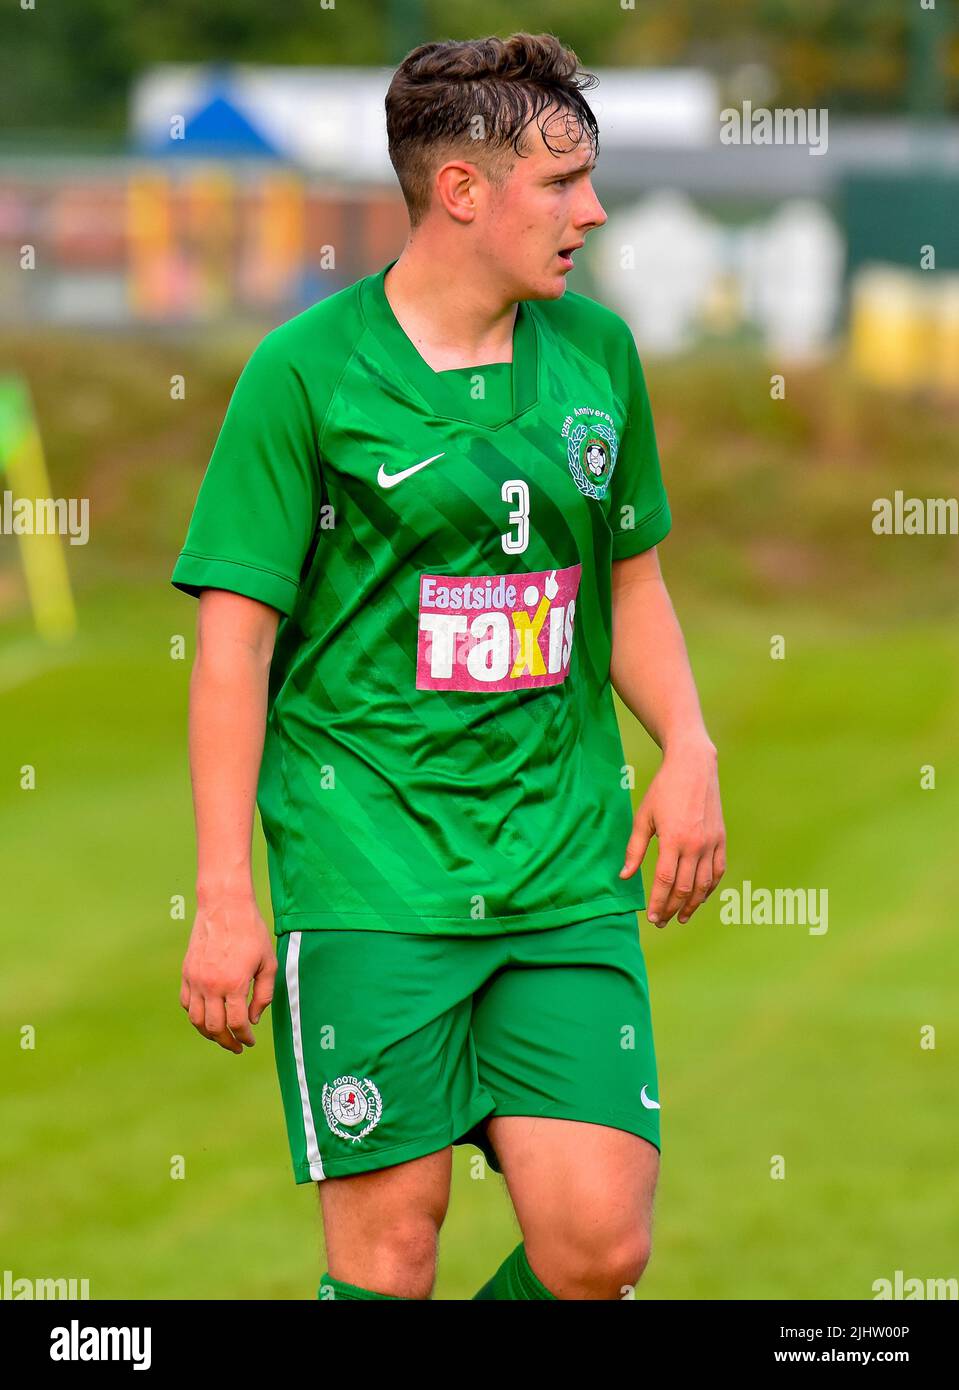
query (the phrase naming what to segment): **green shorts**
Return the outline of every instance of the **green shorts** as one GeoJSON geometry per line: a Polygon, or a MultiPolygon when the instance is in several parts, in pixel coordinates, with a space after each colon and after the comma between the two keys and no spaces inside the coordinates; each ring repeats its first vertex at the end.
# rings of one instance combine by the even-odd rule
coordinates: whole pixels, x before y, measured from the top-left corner
{"type": "Polygon", "coordinates": [[[554,928],[477,938],[338,929],[296,931],[277,937],[279,966],[272,1007],[275,1054],[296,1183],[388,1167],[456,1144],[472,1143],[482,1150],[495,1172],[501,1170],[484,1131],[487,1119],[501,1115],[554,1117],[609,1126],[637,1134],[660,1149],[659,1096],[646,971],[634,910],[554,928]]]}

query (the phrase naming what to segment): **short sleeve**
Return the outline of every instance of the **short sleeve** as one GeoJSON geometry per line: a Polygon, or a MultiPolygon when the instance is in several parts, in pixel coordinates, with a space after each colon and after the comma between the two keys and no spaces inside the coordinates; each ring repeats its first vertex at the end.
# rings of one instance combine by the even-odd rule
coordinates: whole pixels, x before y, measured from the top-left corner
{"type": "Polygon", "coordinates": [[[319,460],[311,408],[304,384],[290,359],[280,331],[275,329],[254,350],[237,382],[199,490],[184,546],[173,569],[172,584],[195,597],[205,587],[226,589],[262,601],[289,616],[297,598],[302,568],[313,538],[319,511],[321,488],[319,460]]]}
{"type": "Polygon", "coordinates": [[[628,558],[656,546],[668,533],[672,524],[669,504],[662,478],[653,420],[643,370],[631,331],[624,324],[626,364],[624,370],[624,391],[627,409],[627,417],[610,485],[609,524],[613,534],[612,560],[628,558]]]}

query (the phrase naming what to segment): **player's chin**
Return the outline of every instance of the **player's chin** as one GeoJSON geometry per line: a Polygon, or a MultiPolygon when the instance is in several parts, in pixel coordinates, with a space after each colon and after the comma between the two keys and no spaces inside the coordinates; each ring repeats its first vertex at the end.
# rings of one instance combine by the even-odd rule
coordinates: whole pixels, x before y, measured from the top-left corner
{"type": "Polygon", "coordinates": [[[538,280],[534,289],[525,297],[533,299],[558,299],[565,293],[567,272],[555,273],[545,275],[538,280]]]}

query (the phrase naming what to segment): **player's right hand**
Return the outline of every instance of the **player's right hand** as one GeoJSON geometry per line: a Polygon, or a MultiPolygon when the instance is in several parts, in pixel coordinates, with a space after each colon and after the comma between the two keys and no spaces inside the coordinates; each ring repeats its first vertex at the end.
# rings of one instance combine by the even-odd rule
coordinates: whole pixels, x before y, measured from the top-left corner
{"type": "Polygon", "coordinates": [[[271,1001],[278,964],[271,934],[262,918],[252,893],[213,895],[199,906],[183,964],[180,1001],[195,1028],[207,1039],[236,1054],[256,1044],[252,1030],[271,1001]],[[247,1002],[252,981],[253,997],[247,1002]]]}

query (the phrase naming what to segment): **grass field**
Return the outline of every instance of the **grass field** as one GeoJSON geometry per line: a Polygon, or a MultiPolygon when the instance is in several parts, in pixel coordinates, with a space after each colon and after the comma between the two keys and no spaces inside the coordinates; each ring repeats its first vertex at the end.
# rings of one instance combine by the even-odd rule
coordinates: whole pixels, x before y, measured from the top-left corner
{"type": "MultiPolygon", "coordinates": [[[[906,411],[885,421],[883,452],[861,455],[868,406],[805,401],[827,423],[810,426],[800,401],[788,429],[745,418],[710,363],[691,377],[672,367],[652,382],[678,532],[662,548],[721,764],[730,851],[726,885],[828,889],[829,931],[814,936],[801,926],[723,925],[717,896],[686,925],[640,929],[649,967],[660,1074],[664,1150],[651,1262],[638,1298],[869,1298],[876,1278],[959,1276],[956,1194],[959,967],[959,760],[954,563],[950,542],[865,539],[851,528],[852,502],[898,485],[946,488],[936,416],[906,462],[906,411]],[[717,430],[695,441],[688,417],[713,403],[717,430]],[[822,464],[823,438],[857,441],[822,464]],[[786,637],[786,660],[770,660],[770,636],[786,637]],[[921,790],[920,768],[935,765],[935,790],[921,790]],[[935,1049],[919,1046],[925,1025],[936,1028],[935,1049]],[[774,1155],[785,1159],[785,1180],[770,1178],[774,1155]]],[[[237,1059],[198,1038],[178,1006],[179,971],[192,909],[193,845],[184,735],[194,604],[167,587],[169,562],[209,439],[206,415],[193,431],[159,421],[152,468],[145,440],[123,468],[123,439],[87,459],[77,435],[69,466],[105,498],[103,543],[72,559],[80,582],[81,634],[67,649],[44,650],[33,637],[7,563],[6,616],[0,658],[2,933],[0,940],[3,1125],[0,1129],[0,1265],[23,1277],[89,1277],[93,1298],[312,1298],[322,1263],[315,1189],[293,1184],[266,1016],[254,1050],[237,1059]],[[172,635],[186,635],[188,660],[170,660],[172,635]],[[22,765],[36,767],[36,790],[19,790],[22,765]],[[187,921],[171,919],[171,899],[186,896],[187,921]],[[37,1030],[34,1049],[19,1046],[24,1027],[37,1030]],[[185,1159],[185,1179],[169,1176],[175,1155],[185,1159]]],[[[460,1149],[435,1296],[468,1298],[519,1239],[500,1177],[472,1180],[466,1148],[460,1149]]],[[[624,721],[627,755],[651,776],[655,749],[630,718],[624,721]]],[[[136,392],[134,353],[106,392],[136,392]]],[[[52,400],[55,387],[37,368],[36,396],[52,400]]]]}

